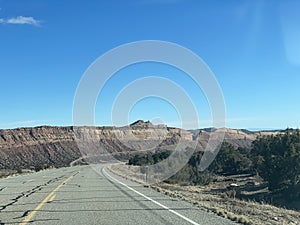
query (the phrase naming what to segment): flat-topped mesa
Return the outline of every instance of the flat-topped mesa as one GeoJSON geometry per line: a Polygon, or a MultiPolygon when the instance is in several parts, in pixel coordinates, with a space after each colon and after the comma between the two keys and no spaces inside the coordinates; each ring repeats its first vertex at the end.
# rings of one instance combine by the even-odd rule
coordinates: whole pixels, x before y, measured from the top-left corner
{"type": "MultiPolygon", "coordinates": [[[[165,125],[155,125],[148,121],[139,120],[127,126],[121,127],[56,127],[46,126],[30,128],[21,128],[4,130],[0,128],[0,169],[26,169],[36,165],[61,167],[69,165],[69,163],[81,157],[84,152],[81,152],[82,148],[88,150],[95,151],[104,147],[107,152],[121,156],[125,158],[134,151],[147,150],[149,149],[154,151],[159,148],[174,149],[180,141],[185,144],[189,144],[190,142],[197,141],[197,149],[201,150],[205,149],[211,134],[218,131],[216,128],[191,130],[188,131],[180,128],[172,128],[165,125]]],[[[252,141],[258,136],[276,134],[285,131],[262,131],[252,132],[244,130],[221,128],[225,133],[224,141],[228,142],[237,147],[249,147],[252,141]]]]}

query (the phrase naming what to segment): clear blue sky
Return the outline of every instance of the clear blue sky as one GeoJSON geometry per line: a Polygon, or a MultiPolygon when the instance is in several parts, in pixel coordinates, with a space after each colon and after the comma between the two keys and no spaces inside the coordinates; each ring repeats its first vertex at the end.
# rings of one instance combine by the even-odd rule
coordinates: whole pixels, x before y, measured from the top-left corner
{"type": "MultiPolygon", "coordinates": [[[[227,127],[238,128],[274,128],[299,127],[300,121],[300,1],[262,1],[214,0],[208,1],[194,0],[158,0],[94,1],[10,0],[0,0],[0,128],[7,128],[42,125],[72,125],[72,104],[77,85],[88,66],[97,58],[108,50],[129,42],[143,40],[161,40],[173,42],[188,48],[200,56],[213,71],[223,91],[227,114],[227,127]]],[[[150,63],[125,69],[111,79],[108,86],[99,97],[96,109],[96,121],[98,125],[110,125],[110,111],[115,97],[124,86],[135,79],[151,75],[160,75],[173,80],[187,91],[201,116],[201,127],[209,126],[210,114],[205,98],[188,78],[171,68],[161,65],[154,65],[150,63]]],[[[136,104],[128,116],[131,122],[138,119],[151,120],[158,117],[171,126],[177,126],[179,118],[174,108],[163,100],[155,98],[147,98],[136,104]]],[[[192,123],[189,128],[195,128],[192,123]]]]}

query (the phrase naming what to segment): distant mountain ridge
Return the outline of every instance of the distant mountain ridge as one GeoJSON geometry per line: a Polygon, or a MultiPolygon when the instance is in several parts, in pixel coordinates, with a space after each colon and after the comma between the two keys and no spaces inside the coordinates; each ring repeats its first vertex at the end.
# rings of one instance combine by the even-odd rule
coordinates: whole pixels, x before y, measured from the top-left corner
{"type": "MultiPolygon", "coordinates": [[[[124,158],[135,151],[152,150],[153,146],[172,149],[178,142],[181,139],[187,142],[198,139],[197,150],[203,150],[207,143],[211,132],[215,132],[221,129],[209,128],[194,130],[185,130],[178,128],[171,128],[164,125],[154,125],[148,121],[139,120],[125,127],[75,127],[71,126],[65,127],[59,127],[43,126],[28,128],[18,128],[14,129],[0,130],[0,169],[27,169],[32,168],[38,165],[44,167],[54,166],[56,167],[67,166],[73,161],[81,157],[85,153],[80,151],[75,138],[82,134],[85,140],[91,140],[92,145],[88,146],[84,146],[84,148],[97,150],[99,143],[110,153],[121,156],[124,158]],[[124,142],[123,137],[129,137],[124,142]]],[[[253,132],[245,130],[221,128],[225,133],[225,141],[230,143],[237,147],[246,147],[250,146],[252,141],[259,135],[267,135],[279,133],[283,131],[269,131],[253,132]]]]}

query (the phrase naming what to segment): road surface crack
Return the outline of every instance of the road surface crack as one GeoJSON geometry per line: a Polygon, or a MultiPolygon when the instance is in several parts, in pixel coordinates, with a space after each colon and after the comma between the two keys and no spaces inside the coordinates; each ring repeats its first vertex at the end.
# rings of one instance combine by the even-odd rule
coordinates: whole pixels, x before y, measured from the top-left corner
{"type": "Polygon", "coordinates": [[[45,183],[41,185],[37,185],[37,186],[27,191],[23,192],[14,198],[11,199],[11,202],[5,205],[0,206],[0,212],[4,210],[8,207],[13,205],[18,202],[21,198],[26,197],[28,197],[36,192],[41,190],[45,187],[50,184],[58,181],[62,179],[65,176],[61,176],[50,180],[45,183]]]}
{"type": "MultiPolygon", "coordinates": [[[[1,189],[0,187],[0,191],[4,190],[6,187],[2,187],[1,189]]],[[[0,225],[1,225],[1,224],[0,223],[0,225]]]]}
{"type": "Polygon", "coordinates": [[[16,217],[12,219],[15,219],[24,218],[25,217],[29,214],[30,210],[28,210],[24,212],[22,216],[16,217]]]}

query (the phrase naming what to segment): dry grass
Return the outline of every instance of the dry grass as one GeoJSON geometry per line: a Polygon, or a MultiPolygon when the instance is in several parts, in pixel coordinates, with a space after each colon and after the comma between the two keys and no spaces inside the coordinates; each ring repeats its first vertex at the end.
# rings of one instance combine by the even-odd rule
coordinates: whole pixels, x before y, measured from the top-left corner
{"type": "MultiPolygon", "coordinates": [[[[181,199],[189,202],[204,210],[213,212],[220,216],[242,224],[249,225],[255,224],[260,225],[300,225],[300,212],[298,211],[290,210],[252,201],[245,201],[230,197],[229,195],[211,192],[213,185],[202,187],[204,186],[182,186],[174,184],[159,183],[154,185],[145,185],[146,187],[150,187],[159,192],[163,193],[172,197],[181,199]]],[[[115,164],[110,166],[110,170],[115,173],[122,176],[140,183],[144,185],[145,175],[141,174],[138,167],[123,165],[125,164],[115,164]]]]}

